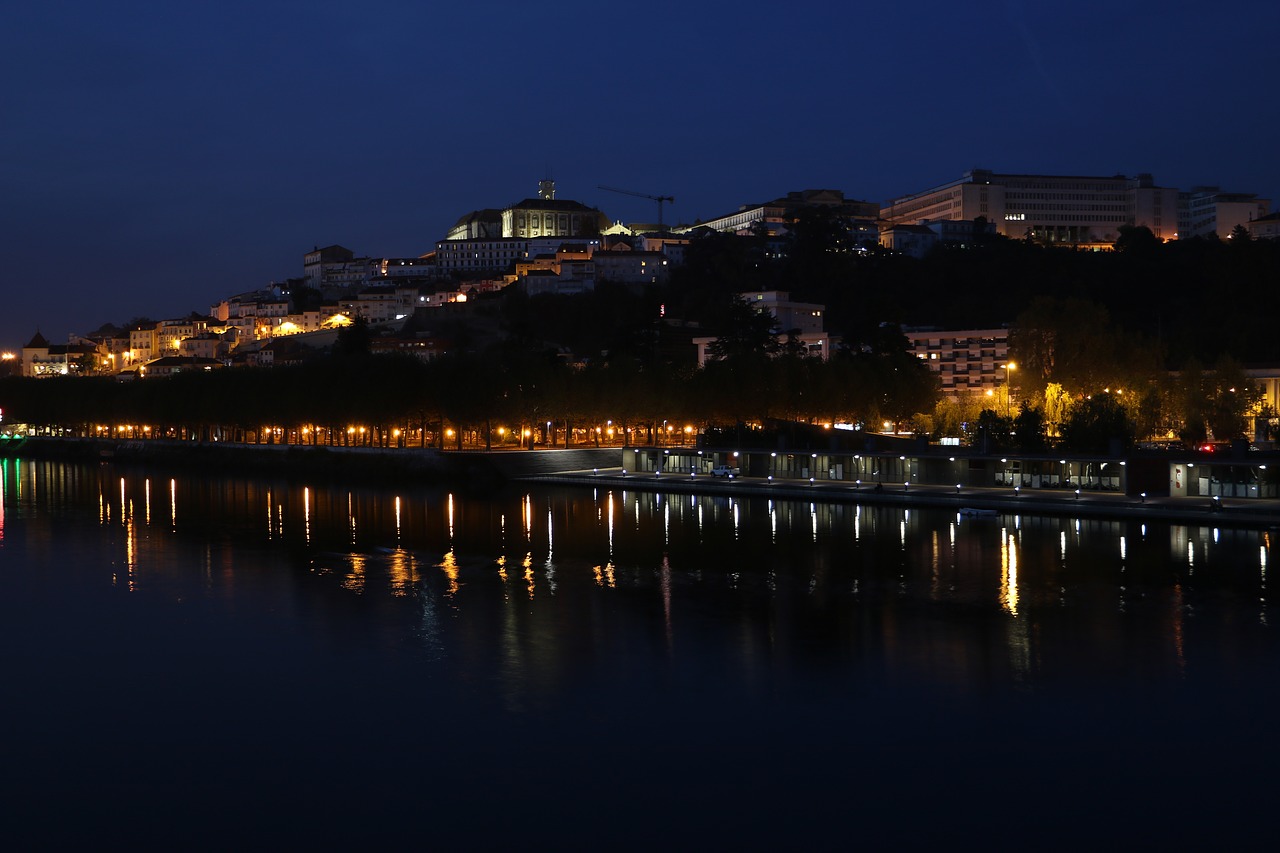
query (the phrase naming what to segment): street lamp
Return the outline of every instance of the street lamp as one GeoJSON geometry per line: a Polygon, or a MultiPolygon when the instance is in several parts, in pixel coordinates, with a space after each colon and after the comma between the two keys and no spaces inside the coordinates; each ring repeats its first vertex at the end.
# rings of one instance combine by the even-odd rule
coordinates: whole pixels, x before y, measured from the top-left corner
{"type": "Polygon", "coordinates": [[[1013,380],[1014,373],[1017,368],[1016,362],[1010,361],[1005,365],[1006,373],[1006,386],[1005,390],[1006,404],[1006,418],[1011,415],[1013,380]]]}

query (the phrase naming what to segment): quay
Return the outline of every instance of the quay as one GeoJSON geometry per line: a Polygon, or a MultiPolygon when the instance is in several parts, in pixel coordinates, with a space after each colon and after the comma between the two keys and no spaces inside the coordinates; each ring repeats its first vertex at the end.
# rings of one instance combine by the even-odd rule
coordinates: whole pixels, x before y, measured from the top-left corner
{"type": "Polygon", "coordinates": [[[1110,492],[1021,489],[973,486],[957,488],[934,485],[882,485],[824,481],[770,480],[758,477],[715,478],[708,475],[640,473],[611,468],[528,475],[515,478],[521,482],[534,482],[587,488],[733,497],[759,497],[782,500],[951,509],[955,511],[988,510],[1001,515],[1062,515],[1084,518],[1132,518],[1138,520],[1161,520],[1225,527],[1280,528],[1280,499],[1241,499],[1157,496],[1137,497],[1110,492]]]}
{"type": "Polygon", "coordinates": [[[544,483],[568,486],[737,497],[929,507],[1013,514],[1043,514],[1176,520],[1222,527],[1280,527],[1280,501],[1276,487],[1280,452],[1254,451],[1218,455],[1190,452],[1131,453],[1126,456],[995,455],[902,441],[860,447],[860,451],[735,449],[702,445],[556,448],[552,449],[456,450],[203,442],[158,439],[125,441],[31,436],[20,443],[0,442],[0,456],[165,465],[260,475],[367,481],[392,486],[431,484],[479,490],[496,488],[505,483],[544,483]]]}

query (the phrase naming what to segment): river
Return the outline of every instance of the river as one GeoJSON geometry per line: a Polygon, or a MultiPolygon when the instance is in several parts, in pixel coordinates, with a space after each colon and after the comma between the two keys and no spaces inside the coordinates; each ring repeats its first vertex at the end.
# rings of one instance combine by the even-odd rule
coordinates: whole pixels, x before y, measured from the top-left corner
{"type": "Polygon", "coordinates": [[[1268,829],[1279,744],[1274,728],[1280,657],[1266,583],[1275,532],[1013,515],[963,519],[947,511],[542,487],[476,495],[415,487],[371,489],[90,464],[0,460],[0,601],[4,791],[11,838],[24,846],[103,842],[182,846],[417,846],[617,848],[927,846],[970,839],[1047,848],[1130,845],[1188,847],[1247,842],[1268,829]]]}

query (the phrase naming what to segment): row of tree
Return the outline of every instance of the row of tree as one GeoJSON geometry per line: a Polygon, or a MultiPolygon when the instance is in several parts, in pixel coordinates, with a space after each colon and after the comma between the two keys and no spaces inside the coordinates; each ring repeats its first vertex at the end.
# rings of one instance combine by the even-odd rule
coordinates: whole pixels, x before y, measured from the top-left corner
{"type": "Polygon", "coordinates": [[[478,355],[457,355],[424,362],[402,355],[336,355],[304,364],[263,369],[222,369],[119,382],[103,377],[0,380],[0,402],[8,419],[91,436],[126,425],[151,427],[148,434],[192,437],[258,435],[264,426],[292,431],[321,426],[326,436],[343,435],[349,427],[365,427],[368,435],[390,435],[397,429],[440,441],[447,428],[458,442],[465,433],[490,437],[499,424],[516,431],[553,424],[553,434],[613,422],[621,428],[642,426],[650,433],[661,422],[702,427],[769,420],[879,422],[903,423],[936,401],[936,380],[918,360],[908,354],[843,356],[827,361],[783,354],[776,357],[748,354],[714,362],[701,369],[648,367],[625,361],[573,366],[545,354],[505,358],[495,350],[478,355]]]}

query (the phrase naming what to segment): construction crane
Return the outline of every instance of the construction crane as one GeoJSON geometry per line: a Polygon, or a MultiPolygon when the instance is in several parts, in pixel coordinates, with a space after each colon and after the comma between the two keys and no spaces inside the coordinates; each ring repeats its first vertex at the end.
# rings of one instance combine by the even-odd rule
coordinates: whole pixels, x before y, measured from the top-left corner
{"type": "Polygon", "coordinates": [[[658,225],[661,230],[663,227],[663,202],[669,202],[674,203],[674,197],[668,196],[654,195],[601,185],[597,189],[644,198],[656,201],[658,206],[658,225]]]}

